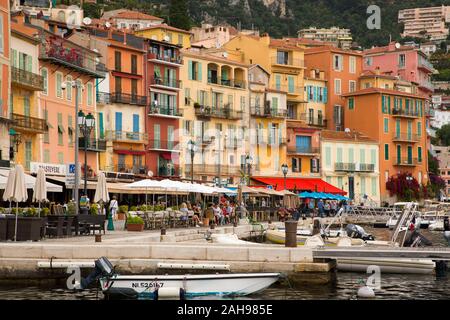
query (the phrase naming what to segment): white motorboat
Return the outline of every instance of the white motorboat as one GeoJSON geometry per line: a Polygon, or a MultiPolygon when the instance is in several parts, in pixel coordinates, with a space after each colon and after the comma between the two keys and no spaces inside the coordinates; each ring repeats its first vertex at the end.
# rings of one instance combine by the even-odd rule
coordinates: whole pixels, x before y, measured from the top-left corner
{"type": "Polygon", "coordinates": [[[428,229],[431,231],[444,231],[444,221],[442,220],[439,221],[439,220],[432,223],[428,226],[428,229]]]}
{"type": "Polygon", "coordinates": [[[121,275],[117,274],[108,259],[103,257],[95,261],[95,271],[86,279],[82,279],[81,288],[86,288],[94,279],[99,279],[102,291],[107,296],[115,296],[125,298],[157,298],[159,292],[178,292],[181,298],[189,298],[203,296],[244,296],[252,294],[265,289],[277,281],[280,277],[280,273],[243,273],[180,275],[121,275]]]}
{"type": "Polygon", "coordinates": [[[339,271],[362,272],[367,272],[368,266],[374,265],[380,267],[381,273],[422,274],[430,274],[434,272],[435,264],[432,260],[426,259],[402,259],[364,258],[340,259],[337,259],[337,268],[339,271]]]}

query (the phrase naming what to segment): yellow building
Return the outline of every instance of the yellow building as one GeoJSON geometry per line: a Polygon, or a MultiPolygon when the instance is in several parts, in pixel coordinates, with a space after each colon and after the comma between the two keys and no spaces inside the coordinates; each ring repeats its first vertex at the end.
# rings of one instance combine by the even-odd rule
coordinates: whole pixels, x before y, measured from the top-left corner
{"type": "Polygon", "coordinates": [[[353,131],[349,132],[323,130],[321,133],[322,177],[325,181],[347,192],[347,196],[358,204],[362,202],[366,204],[380,204],[380,191],[379,178],[380,174],[379,163],[379,146],[378,142],[358,132],[353,131]]]}
{"type": "Polygon", "coordinates": [[[175,45],[180,45],[184,48],[189,48],[191,45],[191,37],[192,33],[188,31],[170,26],[166,24],[160,24],[156,25],[135,31],[135,34],[142,37],[159,41],[163,41],[168,42],[175,45]]]}
{"type": "Polygon", "coordinates": [[[359,79],[359,89],[361,90],[371,88],[377,88],[395,90],[403,92],[417,94],[417,86],[410,82],[402,80],[395,76],[385,74],[381,74],[379,70],[376,71],[367,71],[363,72],[359,79]]]}
{"type": "Polygon", "coordinates": [[[30,171],[30,166],[31,162],[42,162],[41,143],[42,134],[47,132],[47,124],[44,118],[43,110],[39,109],[37,97],[37,92],[44,90],[44,84],[43,77],[39,75],[38,55],[39,57],[38,46],[39,42],[31,35],[36,31],[14,22],[12,22],[11,35],[11,111],[12,123],[10,133],[16,152],[14,162],[23,164],[26,171],[30,171]]]}
{"type": "Polygon", "coordinates": [[[282,174],[281,169],[281,165],[286,163],[286,116],[287,112],[286,107],[286,102],[287,96],[286,92],[269,88],[270,74],[259,65],[255,64],[250,66],[249,71],[250,109],[250,154],[253,158],[254,168],[250,174],[258,176],[278,176],[282,174]]]}
{"type": "Polygon", "coordinates": [[[180,71],[183,88],[180,98],[180,102],[184,107],[180,138],[181,151],[180,160],[181,176],[185,178],[191,178],[191,164],[193,164],[194,179],[212,182],[220,178],[221,185],[239,183],[242,176],[241,169],[245,167],[245,160],[248,155],[248,123],[249,119],[248,104],[248,65],[198,51],[183,50],[183,65],[180,71]],[[188,144],[190,140],[195,141],[197,149],[192,163],[188,144]]]}

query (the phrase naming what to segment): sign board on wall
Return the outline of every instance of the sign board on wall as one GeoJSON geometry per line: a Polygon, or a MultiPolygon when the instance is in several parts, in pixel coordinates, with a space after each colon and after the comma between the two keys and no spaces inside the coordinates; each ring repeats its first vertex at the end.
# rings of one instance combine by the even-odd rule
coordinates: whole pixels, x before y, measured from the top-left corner
{"type": "MultiPolygon", "coordinates": [[[[66,188],[74,188],[75,182],[75,164],[73,163],[69,163],[71,164],[67,164],[66,171],[66,180],[65,185],[66,183],[66,188]]],[[[78,168],[79,176],[80,178],[81,172],[81,168],[79,164],[78,168]]]]}
{"type": "Polygon", "coordinates": [[[30,172],[33,173],[37,173],[37,172],[39,168],[43,168],[46,175],[55,175],[62,176],[66,175],[66,165],[53,164],[49,163],[31,162],[30,163],[30,172]]]}

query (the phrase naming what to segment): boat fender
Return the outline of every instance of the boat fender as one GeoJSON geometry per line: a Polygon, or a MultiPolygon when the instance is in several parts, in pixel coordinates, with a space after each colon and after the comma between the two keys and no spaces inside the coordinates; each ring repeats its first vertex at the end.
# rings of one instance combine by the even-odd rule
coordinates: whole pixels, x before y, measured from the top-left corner
{"type": "Polygon", "coordinates": [[[154,291],[154,299],[157,300],[184,300],[185,296],[185,292],[183,288],[175,287],[167,287],[163,288],[159,288],[154,291]]]}
{"type": "Polygon", "coordinates": [[[357,294],[358,297],[361,298],[375,298],[375,294],[373,289],[367,286],[362,286],[364,287],[359,288],[357,294]]]}

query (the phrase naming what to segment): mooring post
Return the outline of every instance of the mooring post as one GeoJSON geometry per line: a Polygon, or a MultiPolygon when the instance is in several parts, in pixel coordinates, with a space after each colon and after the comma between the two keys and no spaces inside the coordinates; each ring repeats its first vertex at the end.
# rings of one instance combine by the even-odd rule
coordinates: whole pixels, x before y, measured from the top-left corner
{"type": "Polygon", "coordinates": [[[285,221],[285,247],[297,247],[297,221],[295,220],[287,220],[289,221],[285,221]]]}

